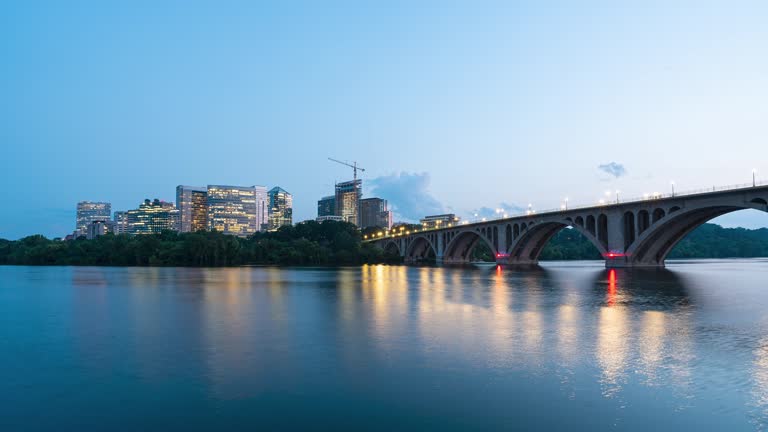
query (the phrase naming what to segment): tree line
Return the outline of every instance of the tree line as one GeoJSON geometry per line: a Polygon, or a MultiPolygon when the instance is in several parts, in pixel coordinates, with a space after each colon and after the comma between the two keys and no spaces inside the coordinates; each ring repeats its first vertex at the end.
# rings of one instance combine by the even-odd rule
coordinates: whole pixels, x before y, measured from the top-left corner
{"type": "MultiPolygon", "coordinates": [[[[367,263],[397,263],[403,261],[399,256],[390,254],[371,244],[363,242],[361,232],[351,223],[333,221],[317,222],[310,221],[291,226],[285,226],[274,232],[257,233],[247,238],[234,237],[217,232],[180,233],[168,231],[155,235],[104,235],[89,241],[82,237],[72,241],[51,240],[39,235],[30,236],[16,241],[0,240],[0,265],[84,265],[107,266],[203,266],[272,265],[357,265],[367,263]]],[[[709,258],[768,257],[768,229],[725,228],[714,224],[703,224],[675,246],[667,258],[709,258]]],[[[600,252],[577,230],[565,229],[555,235],[542,250],[540,260],[580,260],[601,259],[600,252]]],[[[482,245],[474,250],[474,260],[494,261],[493,253],[482,245]]]]}
{"type": "Polygon", "coordinates": [[[366,263],[396,262],[400,257],[390,256],[376,246],[362,242],[359,230],[352,223],[329,221],[320,223],[309,221],[292,226],[285,226],[274,232],[257,233],[247,238],[241,238],[212,231],[185,233],[166,231],[156,235],[103,235],[91,240],[81,237],[72,241],[51,240],[39,235],[29,236],[16,241],[0,240],[0,264],[23,265],[84,265],[107,266],[232,266],[253,264],[298,265],[354,265],[366,263]]]}

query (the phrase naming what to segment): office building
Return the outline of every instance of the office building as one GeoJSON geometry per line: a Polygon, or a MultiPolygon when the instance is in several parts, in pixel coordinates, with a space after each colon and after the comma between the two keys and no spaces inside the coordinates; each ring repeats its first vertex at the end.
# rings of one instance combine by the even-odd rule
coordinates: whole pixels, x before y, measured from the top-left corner
{"type": "Polygon", "coordinates": [[[387,208],[387,201],[380,198],[368,198],[360,200],[360,221],[361,219],[360,227],[364,229],[374,227],[388,229],[392,227],[392,213],[387,208]]]}
{"type": "Polygon", "coordinates": [[[111,221],[95,220],[88,225],[87,230],[86,238],[89,240],[95,239],[96,237],[108,234],[114,232],[114,223],[111,221]]]}
{"type": "Polygon", "coordinates": [[[111,204],[106,202],[100,202],[82,201],[77,204],[76,226],[75,233],[76,236],[87,236],[88,225],[95,221],[109,221],[111,217],[111,204]]]}
{"type": "Polygon", "coordinates": [[[423,228],[429,229],[440,228],[456,225],[461,219],[454,214],[443,214],[439,215],[426,216],[419,221],[423,228]]]}
{"type": "Polygon", "coordinates": [[[316,218],[316,222],[321,223],[325,221],[335,221],[340,222],[344,219],[340,216],[330,215],[326,215],[324,216],[319,216],[316,218]]]}
{"type": "Polygon", "coordinates": [[[280,187],[274,187],[268,192],[269,208],[269,225],[268,229],[272,231],[279,229],[282,226],[292,226],[292,195],[280,187]]]}
{"type": "Polygon", "coordinates": [[[335,196],[328,196],[321,198],[318,202],[318,211],[317,216],[320,217],[331,216],[335,216],[336,208],[335,200],[335,196]]]}
{"type": "Polygon", "coordinates": [[[157,234],[165,230],[179,231],[179,212],[173,204],[155,199],[153,202],[148,199],[136,209],[127,211],[126,216],[128,228],[128,234],[134,235],[157,234]]]}
{"type": "Polygon", "coordinates": [[[113,230],[116,235],[128,234],[128,220],[126,211],[115,211],[113,217],[113,230]]]}
{"type": "Polygon", "coordinates": [[[344,221],[360,226],[360,217],[359,206],[362,193],[362,180],[357,180],[349,181],[335,184],[335,215],[341,216],[344,221]]]}
{"type": "Polygon", "coordinates": [[[208,229],[242,237],[249,236],[261,230],[268,222],[268,201],[266,188],[262,186],[241,187],[237,186],[209,185],[207,195],[208,217],[208,229]]]}
{"type": "Polygon", "coordinates": [[[180,217],[180,232],[193,232],[208,230],[207,188],[203,187],[187,186],[179,185],[176,189],[176,206],[179,211],[180,217]]]}

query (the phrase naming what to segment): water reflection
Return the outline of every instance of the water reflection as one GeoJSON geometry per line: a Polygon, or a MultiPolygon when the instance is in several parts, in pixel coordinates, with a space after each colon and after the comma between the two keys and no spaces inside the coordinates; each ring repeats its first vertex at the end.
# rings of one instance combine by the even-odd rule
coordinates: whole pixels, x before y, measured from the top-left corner
{"type": "MultiPolygon", "coordinates": [[[[122,375],[161,390],[170,382],[193,382],[194,390],[215,401],[235,401],[264,415],[263,403],[305,407],[330,401],[341,407],[363,398],[357,410],[364,413],[381,402],[394,410],[426,404],[430,410],[500,415],[489,407],[496,401],[515,401],[509,405],[535,410],[550,404],[574,411],[600,408],[612,426],[626,420],[623,409],[640,418],[644,409],[705,418],[711,408],[732,424],[748,404],[759,426],[768,413],[768,330],[754,326],[768,302],[758,288],[735,296],[694,270],[629,270],[563,265],[524,270],[501,267],[465,268],[380,266],[334,269],[235,268],[227,269],[73,269],[70,280],[71,336],[79,367],[94,376],[122,375]]],[[[738,287],[748,283],[738,278],[738,287]]]]}

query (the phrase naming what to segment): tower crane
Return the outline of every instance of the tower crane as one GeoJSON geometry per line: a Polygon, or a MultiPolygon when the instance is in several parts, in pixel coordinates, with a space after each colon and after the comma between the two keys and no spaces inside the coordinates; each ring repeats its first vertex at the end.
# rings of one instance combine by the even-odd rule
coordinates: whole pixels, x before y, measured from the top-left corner
{"type": "Polygon", "coordinates": [[[357,171],[359,170],[363,172],[365,171],[365,169],[357,165],[357,162],[352,162],[352,164],[342,161],[334,159],[329,157],[328,159],[337,163],[353,168],[353,177],[356,183],[357,177],[357,171]]]}

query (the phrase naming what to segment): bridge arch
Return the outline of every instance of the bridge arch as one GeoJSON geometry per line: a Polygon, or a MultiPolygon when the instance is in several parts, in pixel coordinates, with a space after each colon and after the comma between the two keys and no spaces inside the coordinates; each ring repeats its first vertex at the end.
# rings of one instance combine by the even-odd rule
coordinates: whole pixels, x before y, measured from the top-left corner
{"type": "Polygon", "coordinates": [[[404,256],[407,262],[418,262],[427,260],[431,256],[436,256],[437,249],[435,247],[432,241],[425,235],[420,235],[410,239],[410,240],[407,244],[404,256]]]}
{"type": "Polygon", "coordinates": [[[450,243],[446,245],[443,257],[443,263],[470,263],[473,251],[480,241],[484,242],[495,256],[497,254],[497,250],[489,240],[483,233],[472,230],[467,230],[457,234],[450,243]]]}
{"type": "Polygon", "coordinates": [[[385,252],[386,253],[390,254],[394,253],[398,255],[402,255],[399,243],[394,240],[391,239],[385,244],[383,248],[385,252]]]}
{"type": "Polygon", "coordinates": [[[637,228],[638,234],[641,234],[647,230],[650,226],[650,215],[648,211],[644,209],[637,212],[637,228]]]}
{"type": "Polygon", "coordinates": [[[564,220],[560,221],[545,222],[531,226],[528,230],[521,235],[520,239],[510,246],[507,252],[509,263],[514,264],[536,264],[542,251],[551,238],[560,231],[570,226],[576,230],[589,240],[603,256],[607,253],[606,247],[598,240],[596,236],[588,232],[584,227],[570,224],[570,221],[564,220]]]}
{"type": "Polygon", "coordinates": [[[653,210],[652,217],[652,223],[655,224],[666,216],[666,212],[661,208],[657,208],[653,210]]]}
{"type": "Polygon", "coordinates": [[[636,231],[635,214],[631,211],[626,211],[623,216],[624,234],[624,249],[628,248],[635,240],[636,231]]]}
{"type": "Polygon", "coordinates": [[[596,221],[594,216],[589,214],[586,218],[586,229],[588,233],[594,236],[596,235],[596,221]]]}
{"type": "MultiPolygon", "coordinates": [[[[765,200],[757,198],[744,205],[729,205],[709,206],[691,209],[680,209],[655,220],[654,224],[647,230],[639,235],[626,251],[626,258],[631,261],[633,265],[644,266],[663,266],[665,258],[678,242],[695,229],[705,223],[717,217],[733,212],[748,209],[755,209],[768,212],[768,208],[760,202],[765,200]]],[[[654,214],[661,209],[655,209],[654,214]]]]}

